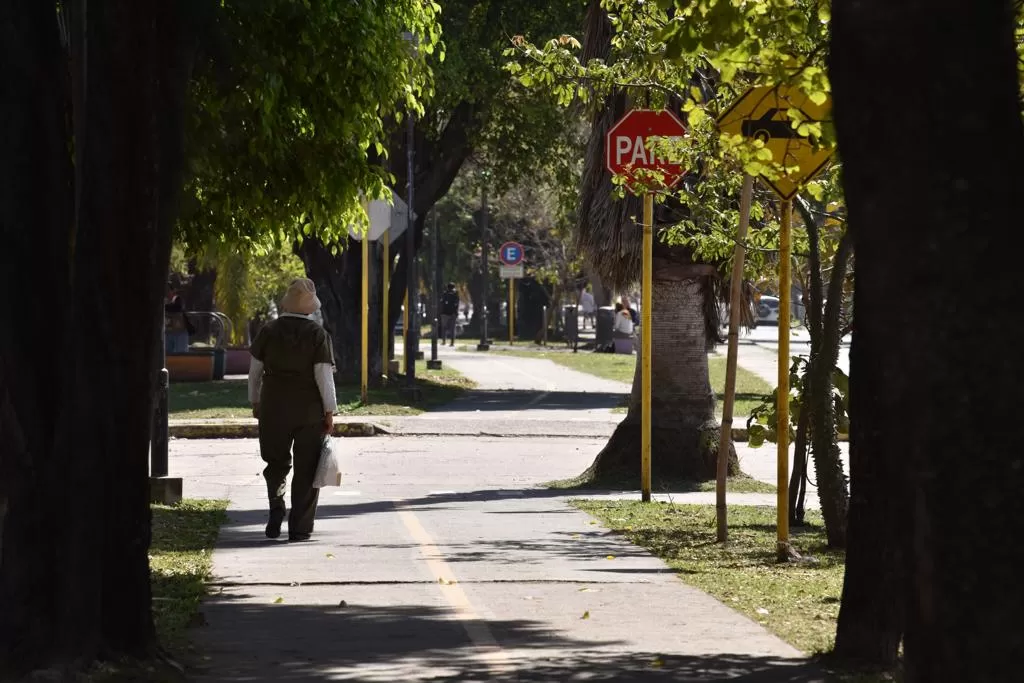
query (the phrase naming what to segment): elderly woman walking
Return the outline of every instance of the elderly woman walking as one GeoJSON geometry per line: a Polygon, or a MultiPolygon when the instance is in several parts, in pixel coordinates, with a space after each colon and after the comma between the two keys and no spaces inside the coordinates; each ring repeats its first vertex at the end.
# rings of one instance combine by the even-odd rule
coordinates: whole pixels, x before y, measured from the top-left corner
{"type": "Polygon", "coordinates": [[[286,479],[291,469],[294,449],[294,472],[291,489],[291,509],[288,521],[289,541],[307,541],[312,534],[319,490],[312,487],[324,440],[332,430],[336,399],[333,377],[333,356],[329,336],[314,316],[321,309],[314,283],[307,279],[298,279],[291,284],[281,302],[282,315],[262,328],[251,346],[252,356],[249,377],[249,397],[254,415],[259,421],[259,437],[261,456],[266,463],[264,475],[267,485],[270,509],[266,532],[268,538],[278,538],[286,511],[285,501],[286,479]]]}

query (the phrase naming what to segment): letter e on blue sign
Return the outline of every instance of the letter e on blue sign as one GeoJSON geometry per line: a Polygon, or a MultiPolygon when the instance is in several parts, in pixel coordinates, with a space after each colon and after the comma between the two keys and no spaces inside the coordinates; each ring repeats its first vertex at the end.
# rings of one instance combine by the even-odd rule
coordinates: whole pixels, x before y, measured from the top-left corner
{"type": "Polygon", "coordinates": [[[516,266],[523,262],[524,258],[524,249],[522,245],[514,242],[507,242],[502,245],[499,250],[499,259],[501,263],[507,266],[516,266]]]}

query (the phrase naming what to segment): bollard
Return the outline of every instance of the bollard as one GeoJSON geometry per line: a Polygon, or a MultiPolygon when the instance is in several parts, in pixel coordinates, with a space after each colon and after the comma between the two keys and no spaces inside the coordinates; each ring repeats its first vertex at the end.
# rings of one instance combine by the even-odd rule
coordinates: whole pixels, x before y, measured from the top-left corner
{"type": "Polygon", "coordinates": [[[488,311],[486,305],[483,309],[482,328],[482,338],[480,343],[477,347],[477,351],[488,351],[490,346],[487,334],[488,326],[488,311]]]}
{"type": "Polygon", "coordinates": [[[438,318],[434,316],[433,321],[432,346],[432,358],[427,360],[427,370],[440,370],[443,366],[442,361],[438,357],[438,336],[439,332],[438,327],[438,318]]]}
{"type": "Polygon", "coordinates": [[[168,405],[169,375],[167,368],[162,368],[159,374],[156,407],[154,414],[150,447],[151,451],[150,502],[173,506],[182,500],[183,479],[168,476],[169,466],[168,462],[169,438],[168,405]]]}
{"type": "Polygon", "coordinates": [[[547,312],[548,308],[545,304],[543,307],[543,320],[542,341],[542,345],[547,346],[548,323],[548,319],[547,312]]]}
{"type": "Polygon", "coordinates": [[[169,471],[168,464],[169,433],[168,414],[169,371],[164,367],[159,373],[156,410],[154,418],[153,437],[151,448],[151,477],[166,477],[169,471]]]}

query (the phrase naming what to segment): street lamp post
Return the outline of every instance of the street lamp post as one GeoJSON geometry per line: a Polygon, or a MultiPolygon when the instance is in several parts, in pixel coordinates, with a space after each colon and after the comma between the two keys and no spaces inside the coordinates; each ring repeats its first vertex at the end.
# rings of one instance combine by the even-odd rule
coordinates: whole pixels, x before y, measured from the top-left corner
{"type": "Polygon", "coordinates": [[[477,347],[477,351],[487,351],[490,347],[488,336],[488,312],[489,280],[488,276],[489,262],[488,213],[487,180],[485,175],[481,199],[481,228],[483,244],[481,254],[482,259],[483,303],[482,334],[482,338],[477,347]]]}
{"type": "Polygon", "coordinates": [[[433,211],[433,222],[431,238],[432,258],[432,295],[433,323],[431,349],[431,358],[427,364],[428,369],[435,370],[442,369],[442,363],[438,357],[439,322],[441,314],[440,309],[440,294],[441,286],[438,259],[439,248],[438,215],[436,207],[433,211]]]}
{"type": "MultiPolygon", "coordinates": [[[[407,214],[406,247],[407,299],[409,325],[406,331],[406,389],[411,398],[415,399],[418,393],[416,385],[416,364],[419,341],[417,294],[417,272],[415,254],[414,190],[415,122],[411,107],[407,112],[407,214]]],[[[417,38],[411,32],[404,32],[403,37],[409,44],[414,56],[417,49],[417,38]]]]}

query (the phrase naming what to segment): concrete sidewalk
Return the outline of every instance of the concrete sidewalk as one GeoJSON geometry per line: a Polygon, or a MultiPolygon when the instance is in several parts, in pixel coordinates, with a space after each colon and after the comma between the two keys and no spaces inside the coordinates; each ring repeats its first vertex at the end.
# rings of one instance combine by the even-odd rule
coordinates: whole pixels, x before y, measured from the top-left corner
{"type": "Polygon", "coordinates": [[[265,540],[266,499],[254,440],[174,442],[172,456],[176,471],[184,476],[189,496],[230,498],[229,518],[214,553],[214,594],[203,607],[208,624],[194,634],[205,659],[195,681],[628,681],[824,681],[797,651],[740,614],[680,581],[661,561],[600,527],[552,490],[535,487],[539,481],[575,475],[590,462],[605,440],[407,438],[341,439],[346,482],[340,488],[323,490],[314,540],[303,544],[265,540]]]}

